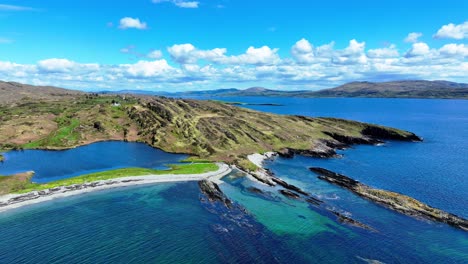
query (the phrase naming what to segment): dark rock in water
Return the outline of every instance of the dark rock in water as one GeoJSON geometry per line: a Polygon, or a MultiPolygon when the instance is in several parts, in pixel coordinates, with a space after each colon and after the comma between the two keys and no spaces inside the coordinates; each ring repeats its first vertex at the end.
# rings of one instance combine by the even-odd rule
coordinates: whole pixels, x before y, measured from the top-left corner
{"type": "Polygon", "coordinates": [[[299,199],[300,197],[299,195],[293,192],[288,190],[283,189],[279,191],[280,193],[286,197],[293,199],[299,199]]]}
{"type": "Polygon", "coordinates": [[[373,138],[385,140],[392,140],[409,141],[413,141],[418,142],[423,141],[423,139],[413,133],[404,131],[408,134],[406,135],[402,134],[392,130],[382,127],[374,125],[372,126],[368,125],[362,130],[362,134],[373,138]]]}
{"type": "Polygon", "coordinates": [[[303,195],[308,196],[310,194],[304,191],[298,187],[291,184],[289,184],[283,180],[280,179],[275,177],[272,177],[272,180],[276,183],[280,185],[285,188],[303,195]]]}
{"type": "Polygon", "coordinates": [[[370,231],[377,232],[377,230],[371,227],[356,220],[342,214],[334,211],[331,212],[338,217],[338,221],[342,223],[357,227],[365,229],[370,231]]]}
{"type": "Polygon", "coordinates": [[[218,201],[224,204],[226,207],[231,208],[232,206],[232,202],[226,197],[217,184],[209,180],[203,180],[198,182],[198,184],[202,193],[206,195],[209,200],[209,201],[213,202],[218,201]]]}
{"type": "Polygon", "coordinates": [[[326,180],[337,185],[347,188],[353,188],[361,184],[357,181],[348,177],[339,174],[329,170],[323,168],[317,167],[312,167],[308,169],[317,174],[318,174],[320,179],[326,180]]]}
{"type": "Polygon", "coordinates": [[[306,202],[308,202],[310,204],[316,205],[320,205],[324,202],[316,198],[312,197],[308,197],[306,200],[306,202]]]}
{"type": "Polygon", "coordinates": [[[405,195],[389,191],[373,188],[368,186],[348,177],[323,168],[310,168],[310,170],[318,174],[318,178],[347,189],[363,197],[380,204],[391,209],[410,216],[421,217],[431,220],[448,224],[466,231],[468,231],[468,220],[432,207],[413,198],[405,195]]]}
{"type": "Polygon", "coordinates": [[[254,187],[250,187],[246,188],[249,192],[259,194],[264,194],[264,193],[261,189],[254,187]]]}

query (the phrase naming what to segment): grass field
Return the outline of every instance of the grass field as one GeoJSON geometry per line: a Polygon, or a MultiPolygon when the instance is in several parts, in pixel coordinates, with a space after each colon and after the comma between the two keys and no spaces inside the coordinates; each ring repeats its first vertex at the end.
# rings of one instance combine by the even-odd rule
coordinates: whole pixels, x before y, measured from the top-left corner
{"type": "Polygon", "coordinates": [[[31,177],[14,178],[8,179],[15,176],[0,177],[0,184],[4,182],[1,181],[9,181],[9,188],[4,188],[3,193],[1,188],[0,190],[0,194],[11,193],[23,193],[48,189],[63,186],[67,186],[77,184],[82,184],[96,181],[113,179],[131,176],[159,175],[172,174],[200,174],[217,170],[218,166],[213,163],[191,163],[193,164],[171,165],[169,170],[158,170],[143,168],[126,168],[100,172],[89,174],[42,184],[34,183],[30,181],[31,177]]]}

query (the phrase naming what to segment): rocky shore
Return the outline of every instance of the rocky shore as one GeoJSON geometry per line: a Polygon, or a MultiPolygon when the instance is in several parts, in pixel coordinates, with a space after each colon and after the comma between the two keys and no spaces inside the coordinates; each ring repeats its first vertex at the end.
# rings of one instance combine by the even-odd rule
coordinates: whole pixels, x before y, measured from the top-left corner
{"type": "Polygon", "coordinates": [[[0,196],[0,212],[15,208],[18,208],[27,205],[34,204],[55,199],[96,191],[114,188],[138,185],[172,182],[197,181],[204,180],[208,180],[216,182],[222,177],[230,173],[231,169],[227,164],[221,163],[217,163],[219,168],[217,171],[200,174],[174,174],[156,175],[134,176],[125,177],[108,180],[104,180],[81,184],[76,184],[68,186],[63,186],[39,191],[35,191],[23,194],[11,194],[0,196]]]}
{"type": "Polygon", "coordinates": [[[434,221],[445,223],[466,231],[468,231],[468,220],[433,207],[423,203],[411,197],[401,194],[389,191],[373,188],[368,186],[348,177],[323,168],[313,167],[309,170],[319,175],[318,178],[349,190],[358,195],[391,209],[410,216],[416,217],[420,217],[434,221]]]}
{"type": "MultiPolygon", "coordinates": [[[[316,208],[323,213],[331,216],[332,215],[336,216],[337,222],[351,226],[364,229],[373,232],[377,232],[376,229],[350,217],[338,212],[334,209],[328,206],[321,200],[310,193],[275,176],[270,170],[263,168],[263,161],[269,159],[273,158],[278,154],[271,152],[263,154],[253,154],[248,156],[248,160],[260,167],[255,171],[250,174],[254,180],[272,187],[281,185],[282,189],[278,189],[278,193],[287,198],[290,199],[303,201],[316,208]]],[[[250,192],[267,199],[274,200],[270,193],[266,193],[260,189],[253,187],[246,189],[250,192]]],[[[217,195],[212,195],[213,199],[217,197],[217,195]]],[[[211,189],[216,190],[213,186],[211,189]]],[[[222,199],[218,199],[216,200],[223,201],[222,199]]]]}

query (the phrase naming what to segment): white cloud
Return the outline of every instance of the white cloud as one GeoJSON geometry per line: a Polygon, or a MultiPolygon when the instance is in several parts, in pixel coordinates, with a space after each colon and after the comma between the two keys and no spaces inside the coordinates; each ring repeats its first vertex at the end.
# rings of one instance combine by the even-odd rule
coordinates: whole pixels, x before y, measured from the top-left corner
{"type": "Polygon", "coordinates": [[[414,43],[410,49],[409,49],[405,55],[405,57],[409,58],[414,57],[419,57],[429,55],[431,51],[430,50],[429,46],[426,43],[422,42],[417,42],[419,43],[414,43]]]}
{"type": "Polygon", "coordinates": [[[462,44],[447,44],[445,45],[439,49],[440,54],[445,56],[454,57],[468,57],[468,45],[462,44]]]}
{"type": "Polygon", "coordinates": [[[146,61],[139,61],[134,64],[125,64],[120,66],[125,69],[128,74],[133,77],[153,77],[160,76],[174,70],[167,62],[168,61],[164,60],[146,61]]]}
{"type": "Polygon", "coordinates": [[[247,49],[245,53],[237,56],[233,56],[221,58],[219,62],[227,64],[242,64],[263,65],[274,64],[279,62],[281,57],[277,54],[278,50],[277,48],[272,49],[267,46],[263,46],[259,48],[256,48],[252,46],[247,49]]]}
{"type": "Polygon", "coordinates": [[[39,70],[47,72],[65,72],[69,71],[75,66],[75,62],[65,59],[61,59],[54,58],[50,59],[42,60],[38,62],[38,66],[39,70]]]}
{"type": "Polygon", "coordinates": [[[151,2],[155,3],[159,3],[168,2],[173,4],[181,8],[198,8],[199,6],[199,2],[197,1],[193,1],[175,0],[154,0],[151,2]]]}
{"type": "Polygon", "coordinates": [[[387,58],[398,57],[399,55],[399,53],[395,45],[390,45],[389,47],[377,49],[372,49],[368,50],[367,55],[370,58],[387,58]]]}
{"type": "Polygon", "coordinates": [[[191,44],[177,44],[168,48],[168,51],[174,61],[181,64],[193,64],[200,60],[204,60],[210,62],[219,64],[236,65],[251,64],[255,65],[268,64],[272,64],[280,61],[279,55],[277,53],[279,49],[272,49],[267,46],[256,48],[252,46],[248,48],[244,54],[233,56],[226,56],[227,49],[223,48],[217,48],[210,50],[200,50],[191,44]]]}
{"type": "Polygon", "coordinates": [[[95,71],[99,70],[99,65],[94,63],[84,64],[76,63],[76,62],[61,58],[52,58],[50,59],[42,60],[37,63],[37,67],[40,72],[49,73],[64,73],[72,71],[78,71],[82,72],[89,71],[95,71]]]}
{"type": "Polygon", "coordinates": [[[452,81],[468,82],[468,45],[453,43],[431,48],[427,43],[419,42],[415,43],[405,52],[399,53],[395,44],[384,48],[366,49],[365,43],[354,40],[350,41],[347,47],[340,49],[334,47],[334,42],[317,47],[305,39],[301,39],[295,43],[292,43],[290,56],[280,57],[277,49],[266,46],[258,47],[250,47],[240,54],[229,54],[226,48],[217,48],[202,50],[189,43],[170,46],[165,54],[158,50],[138,54],[136,47],[130,46],[120,50],[141,59],[131,63],[114,65],[108,64],[79,63],[65,58],[54,58],[40,61],[35,64],[22,64],[6,61],[0,61],[0,80],[11,80],[28,83],[41,84],[48,84],[73,88],[114,89],[130,88],[137,89],[154,88],[165,90],[196,89],[203,89],[221,87],[245,87],[251,85],[266,85],[271,88],[300,89],[323,87],[330,87],[346,82],[360,80],[379,81],[401,79],[444,79],[452,81]],[[171,57],[166,61],[165,56],[171,57]]]}
{"type": "Polygon", "coordinates": [[[140,21],[140,19],[138,18],[125,17],[120,20],[119,28],[122,29],[128,29],[133,28],[141,30],[147,29],[147,24],[144,22],[140,21]]]}
{"type": "Polygon", "coordinates": [[[449,39],[456,39],[460,40],[463,39],[468,38],[468,21],[466,21],[462,24],[460,24],[456,25],[452,23],[442,26],[434,36],[434,38],[444,39],[448,38],[449,39]]]}
{"type": "Polygon", "coordinates": [[[414,43],[418,42],[418,40],[423,34],[419,32],[412,32],[411,34],[410,32],[404,40],[406,42],[410,43],[414,43]]]}
{"type": "Polygon", "coordinates": [[[224,54],[228,51],[224,48],[217,48],[210,50],[200,50],[196,48],[192,44],[188,43],[186,44],[177,44],[172,46],[168,48],[168,51],[174,61],[181,64],[195,64],[199,60],[206,60],[212,62],[217,62],[226,56],[224,54]]]}
{"type": "Polygon", "coordinates": [[[336,64],[348,65],[357,64],[366,64],[368,60],[366,55],[365,52],[365,42],[358,42],[357,40],[353,39],[349,41],[349,45],[343,50],[334,52],[334,57],[332,58],[332,62],[336,64]]]}
{"type": "Polygon", "coordinates": [[[161,59],[163,57],[163,53],[159,50],[154,50],[150,52],[145,56],[151,59],[161,59]]]}
{"type": "Polygon", "coordinates": [[[311,63],[313,62],[315,57],[313,47],[311,43],[307,40],[303,38],[302,39],[296,42],[293,46],[291,50],[291,54],[294,59],[299,63],[311,63]]]}

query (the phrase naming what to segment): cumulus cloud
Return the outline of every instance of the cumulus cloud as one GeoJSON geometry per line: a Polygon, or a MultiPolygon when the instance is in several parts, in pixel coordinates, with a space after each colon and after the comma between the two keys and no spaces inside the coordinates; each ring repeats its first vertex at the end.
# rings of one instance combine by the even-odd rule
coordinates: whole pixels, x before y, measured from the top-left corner
{"type": "Polygon", "coordinates": [[[39,70],[47,72],[65,72],[69,71],[75,66],[75,62],[65,59],[61,59],[54,58],[50,59],[42,60],[38,62],[38,66],[39,70]]]}
{"type": "Polygon", "coordinates": [[[198,8],[199,6],[199,2],[197,1],[193,1],[175,0],[154,0],[151,2],[158,4],[156,3],[161,3],[168,2],[173,4],[181,8],[198,8]]]}
{"type": "Polygon", "coordinates": [[[217,48],[210,50],[201,50],[197,49],[194,45],[189,43],[185,44],[177,44],[172,46],[167,49],[173,60],[180,64],[195,64],[199,60],[206,60],[212,62],[219,62],[223,57],[224,59],[227,49],[223,48],[217,48]]]}
{"type": "Polygon", "coordinates": [[[400,55],[395,45],[391,44],[389,47],[377,49],[372,49],[368,50],[367,55],[370,58],[388,58],[397,57],[400,55]]]}
{"type": "Polygon", "coordinates": [[[140,19],[138,18],[125,17],[120,20],[119,27],[121,29],[130,29],[132,28],[142,30],[147,29],[147,23],[140,21],[140,19]]]}
{"type": "Polygon", "coordinates": [[[421,42],[412,43],[411,47],[405,52],[399,52],[397,45],[367,50],[365,42],[350,40],[347,47],[339,49],[333,43],[317,46],[305,39],[300,39],[291,45],[289,56],[280,57],[277,48],[267,46],[255,47],[251,46],[239,54],[230,54],[226,48],[200,49],[189,43],[171,45],[164,54],[159,50],[138,53],[135,46],[129,46],[120,50],[126,54],[138,54],[139,58],[136,62],[115,65],[109,64],[80,63],[66,58],[53,58],[40,61],[35,64],[20,64],[8,61],[0,61],[0,79],[37,84],[49,84],[73,88],[115,89],[130,88],[136,89],[155,88],[164,90],[203,89],[218,87],[234,87],[263,84],[274,84],[273,88],[289,89],[293,87],[299,89],[331,87],[346,82],[357,80],[377,81],[412,78],[417,79],[445,79],[453,81],[468,82],[468,48],[466,44],[454,43],[446,44],[440,47],[430,47],[427,43],[421,42]]]}
{"type": "Polygon", "coordinates": [[[332,59],[333,63],[338,64],[366,64],[367,62],[367,57],[365,53],[365,42],[358,42],[357,40],[353,39],[349,41],[349,45],[343,50],[334,52],[335,55],[332,59]]]}
{"type": "Polygon", "coordinates": [[[232,56],[226,56],[227,49],[223,48],[217,48],[210,50],[200,50],[188,42],[187,44],[177,44],[168,48],[168,51],[174,61],[181,64],[194,64],[201,60],[205,60],[209,62],[220,64],[232,64],[236,65],[240,64],[271,64],[279,61],[278,49],[272,49],[267,46],[256,48],[252,46],[248,48],[244,54],[232,56]]]}
{"type": "Polygon", "coordinates": [[[462,44],[447,44],[445,45],[439,49],[440,54],[445,56],[454,57],[468,57],[468,45],[462,44]]]}
{"type": "Polygon", "coordinates": [[[430,54],[430,50],[429,46],[426,43],[420,42],[416,43],[414,43],[410,49],[409,49],[405,55],[405,57],[409,58],[414,57],[418,57],[425,56],[430,54]]]}
{"type": "Polygon", "coordinates": [[[419,32],[412,32],[411,34],[410,32],[404,40],[406,42],[410,43],[414,43],[418,42],[418,40],[423,34],[419,32]]]}
{"type": "Polygon", "coordinates": [[[166,60],[162,59],[163,60],[147,61],[139,61],[134,64],[126,64],[119,66],[125,69],[126,73],[133,77],[155,77],[160,76],[174,70],[167,62],[166,60]]]}
{"type": "Polygon", "coordinates": [[[151,59],[160,59],[164,56],[163,55],[162,51],[158,50],[154,50],[150,52],[145,56],[151,59]]]}
{"type": "Polygon", "coordinates": [[[468,21],[465,21],[464,23],[456,25],[452,23],[442,26],[434,36],[434,38],[443,39],[457,39],[459,40],[468,38],[468,21]]]}
{"type": "Polygon", "coordinates": [[[311,63],[313,62],[315,57],[313,47],[311,43],[307,40],[303,38],[302,39],[296,42],[293,46],[291,50],[291,54],[292,56],[297,62],[302,63],[311,63]]]}
{"type": "Polygon", "coordinates": [[[73,61],[67,59],[59,58],[52,58],[50,59],[42,60],[37,63],[37,68],[40,72],[51,73],[63,73],[72,71],[95,71],[99,69],[99,65],[94,63],[84,64],[77,63],[73,61]]]}
{"type": "Polygon", "coordinates": [[[244,64],[263,65],[274,64],[280,62],[280,58],[277,53],[279,49],[275,48],[271,48],[267,46],[263,46],[259,48],[256,48],[252,46],[247,49],[245,53],[237,56],[231,56],[222,58],[219,62],[229,64],[244,64]]]}

